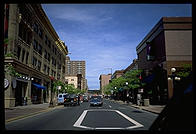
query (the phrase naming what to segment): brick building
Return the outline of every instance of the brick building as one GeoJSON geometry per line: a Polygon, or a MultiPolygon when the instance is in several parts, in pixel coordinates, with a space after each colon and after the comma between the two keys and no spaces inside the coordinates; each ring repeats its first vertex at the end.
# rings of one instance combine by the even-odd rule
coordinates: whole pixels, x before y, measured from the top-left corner
{"type": "Polygon", "coordinates": [[[145,81],[148,83],[146,89],[146,90],[152,90],[152,98],[158,102],[162,100],[166,100],[167,98],[171,98],[173,94],[173,90],[172,81],[168,81],[168,76],[171,75],[171,68],[173,67],[177,68],[177,70],[183,66],[183,64],[192,64],[192,17],[163,17],[146,36],[137,47],[136,49],[138,57],[138,68],[144,70],[143,76],[145,81]]]}
{"type": "Polygon", "coordinates": [[[102,93],[103,95],[104,86],[108,85],[111,79],[111,74],[105,75],[106,74],[102,74],[102,76],[101,74],[99,78],[100,82],[100,90],[102,93]]]}

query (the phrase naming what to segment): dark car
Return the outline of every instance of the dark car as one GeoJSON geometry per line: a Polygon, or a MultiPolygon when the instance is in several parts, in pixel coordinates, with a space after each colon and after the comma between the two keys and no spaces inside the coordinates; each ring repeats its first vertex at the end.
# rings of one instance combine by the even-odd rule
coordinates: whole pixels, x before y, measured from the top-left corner
{"type": "Polygon", "coordinates": [[[103,105],[103,101],[101,96],[92,96],[90,100],[90,106],[102,106],[103,105]]]}
{"type": "Polygon", "coordinates": [[[76,106],[74,105],[79,105],[78,96],[75,94],[67,94],[64,98],[64,106],[74,106],[72,105],[76,106]]]}

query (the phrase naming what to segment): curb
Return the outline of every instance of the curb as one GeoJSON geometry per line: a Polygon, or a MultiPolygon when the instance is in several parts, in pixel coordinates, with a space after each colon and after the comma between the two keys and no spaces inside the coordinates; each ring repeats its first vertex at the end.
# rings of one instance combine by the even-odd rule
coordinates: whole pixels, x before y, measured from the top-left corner
{"type": "Polygon", "coordinates": [[[156,114],[160,114],[160,112],[157,112],[153,111],[143,108],[139,107],[131,106],[132,107],[142,110],[150,112],[156,114]]]}
{"type": "MultiPolygon", "coordinates": [[[[143,108],[136,106],[134,106],[129,104],[127,105],[141,110],[142,110],[150,112],[156,114],[160,114],[162,112],[157,112],[143,108]]],[[[122,104],[125,104],[123,102],[119,101],[112,100],[115,102],[122,104]]]]}
{"type": "Polygon", "coordinates": [[[60,108],[62,108],[60,106],[56,106],[56,107],[49,108],[49,107],[46,109],[35,112],[28,114],[19,116],[5,120],[5,123],[7,123],[17,120],[30,117],[31,116],[37,115],[45,112],[48,112],[55,109],[60,108]]]}

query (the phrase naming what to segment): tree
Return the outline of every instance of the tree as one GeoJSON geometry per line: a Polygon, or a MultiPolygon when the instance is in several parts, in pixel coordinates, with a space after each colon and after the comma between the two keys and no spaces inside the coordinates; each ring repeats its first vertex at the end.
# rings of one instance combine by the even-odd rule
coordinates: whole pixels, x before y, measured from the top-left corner
{"type": "Polygon", "coordinates": [[[142,70],[130,70],[132,71],[127,71],[129,72],[125,73],[123,77],[125,78],[126,82],[128,82],[128,88],[131,89],[136,89],[141,87],[145,85],[143,82],[142,84],[139,78],[139,77],[142,72],[142,70]]]}

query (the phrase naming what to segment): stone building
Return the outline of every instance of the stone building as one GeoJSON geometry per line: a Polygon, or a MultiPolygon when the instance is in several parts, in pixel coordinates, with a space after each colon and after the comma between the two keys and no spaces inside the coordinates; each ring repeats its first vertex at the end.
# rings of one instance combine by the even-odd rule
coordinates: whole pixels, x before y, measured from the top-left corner
{"type": "Polygon", "coordinates": [[[173,86],[172,81],[168,81],[168,76],[171,75],[171,68],[174,67],[178,70],[180,68],[185,64],[192,64],[192,17],[163,17],[146,36],[136,48],[137,53],[138,57],[138,68],[144,70],[143,78],[144,76],[144,81],[148,83],[146,89],[152,91],[152,98],[157,102],[163,101],[164,102],[169,98],[173,97],[173,86]]]}
{"type": "Polygon", "coordinates": [[[15,106],[22,105],[25,99],[27,104],[49,102],[50,98],[51,79],[63,81],[65,74],[65,62],[68,51],[67,47],[64,42],[60,40],[55,30],[47,17],[40,4],[6,4],[8,9],[6,14],[7,18],[8,29],[6,35],[4,36],[8,38],[8,43],[5,47],[5,70],[6,68],[5,78],[9,80],[10,85],[5,92],[5,107],[11,107],[15,106]],[[12,72],[11,76],[8,72],[12,72]]]}

